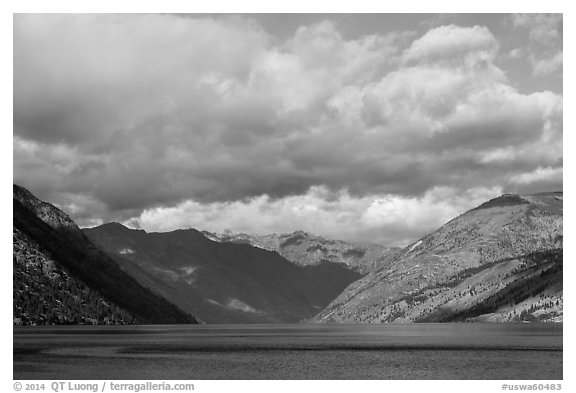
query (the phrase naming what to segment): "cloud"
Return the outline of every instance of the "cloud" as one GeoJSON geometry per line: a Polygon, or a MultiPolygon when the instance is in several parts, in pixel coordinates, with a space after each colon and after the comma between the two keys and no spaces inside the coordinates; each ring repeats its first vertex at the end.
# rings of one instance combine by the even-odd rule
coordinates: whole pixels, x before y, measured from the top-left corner
{"type": "Polygon", "coordinates": [[[405,198],[393,195],[382,195],[375,197],[355,197],[344,191],[333,193],[323,187],[313,187],[306,194],[273,200],[265,195],[242,201],[202,204],[192,201],[187,201],[172,207],[163,207],[145,210],[140,216],[124,221],[129,227],[144,228],[150,231],[168,231],[191,226],[196,228],[219,232],[228,230],[255,234],[286,233],[302,229],[331,238],[340,238],[367,243],[371,242],[392,245],[406,245],[414,240],[414,236],[420,236],[439,227],[457,215],[478,204],[501,193],[501,189],[474,188],[461,192],[452,188],[436,187],[428,191],[421,197],[411,197],[405,198]]]}
{"type": "Polygon", "coordinates": [[[513,176],[511,180],[513,182],[520,185],[532,185],[535,183],[542,183],[553,186],[553,185],[562,184],[563,172],[563,168],[559,167],[538,167],[537,169],[531,172],[523,173],[513,176]]]}
{"type": "Polygon", "coordinates": [[[530,60],[533,68],[533,73],[535,76],[558,75],[562,76],[563,66],[563,14],[516,14],[512,16],[512,22],[515,27],[529,30],[529,44],[528,48],[530,60]]]}
{"type": "Polygon", "coordinates": [[[509,58],[516,59],[520,58],[524,56],[524,50],[521,48],[515,48],[511,50],[507,55],[509,58]]]}
{"type": "Polygon", "coordinates": [[[534,61],[534,75],[548,75],[552,74],[556,72],[562,72],[563,66],[563,52],[564,51],[560,50],[550,58],[546,58],[538,59],[534,61]]]}
{"type": "Polygon", "coordinates": [[[418,24],[428,29],[434,28],[440,26],[445,25],[457,19],[459,14],[449,13],[441,13],[439,14],[431,14],[426,18],[418,24]]]}
{"type": "Polygon", "coordinates": [[[194,109],[194,114],[200,109],[202,95],[207,90],[213,94],[222,94],[218,89],[203,89],[203,84],[207,79],[225,75],[221,83],[247,78],[252,60],[262,48],[268,37],[254,26],[237,20],[218,22],[208,18],[189,20],[167,15],[86,15],[19,15],[15,17],[14,39],[15,85],[14,101],[15,107],[14,117],[22,136],[49,141],[64,141],[77,144],[96,144],[95,148],[107,149],[106,138],[113,142],[124,132],[131,132],[144,123],[162,126],[162,121],[176,103],[180,109],[194,109]]]}
{"type": "Polygon", "coordinates": [[[420,62],[424,61],[441,62],[456,60],[460,61],[473,62],[492,60],[498,48],[497,41],[487,28],[479,26],[469,27],[461,27],[454,25],[447,25],[434,28],[429,31],[422,37],[414,41],[404,54],[405,61],[410,62],[420,62]]]}
{"type": "Polygon", "coordinates": [[[300,226],[322,222],[317,231],[327,233],[341,221],[327,217],[341,210],[350,229],[333,230],[353,239],[363,235],[401,241],[419,228],[438,224],[437,220],[405,226],[381,222],[390,207],[427,206],[443,219],[456,211],[434,200],[437,190],[449,190],[446,200],[458,201],[471,190],[540,191],[543,186],[561,187],[561,177],[554,175],[550,183],[525,175],[546,167],[555,172],[562,167],[562,95],[548,91],[526,94],[511,86],[506,73],[496,63],[500,42],[486,27],[439,26],[409,40],[402,31],[347,39],[330,20],[300,27],[288,39],[279,41],[250,20],[240,17],[197,18],[168,15],[15,15],[14,25],[14,180],[67,209],[84,223],[134,219],[145,227],[162,228],[162,214],[176,218],[164,221],[185,226],[203,223],[210,229],[210,217],[236,229],[260,208],[269,213],[248,229],[293,230],[300,226]],[[318,213],[294,214],[294,207],[308,200],[318,213]],[[399,236],[383,235],[383,229],[398,230],[399,236]],[[283,220],[273,218],[274,208],[283,220]],[[203,212],[199,219],[191,211],[203,212]],[[215,214],[221,208],[229,214],[215,214]]]}

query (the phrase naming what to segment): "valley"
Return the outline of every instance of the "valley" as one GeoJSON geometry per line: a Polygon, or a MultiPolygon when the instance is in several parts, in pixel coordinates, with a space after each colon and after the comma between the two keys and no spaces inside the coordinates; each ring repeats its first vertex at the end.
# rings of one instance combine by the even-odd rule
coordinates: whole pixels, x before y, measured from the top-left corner
{"type": "Polygon", "coordinates": [[[167,232],[149,232],[129,228],[117,222],[81,230],[63,211],[36,198],[26,190],[14,185],[14,324],[130,324],[145,321],[153,323],[296,323],[300,322],[335,323],[512,322],[561,322],[563,318],[563,197],[561,192],[526,195],[507,194],[491,200],[453,219],[440,228],[404,248],[357,244],[328,239],[302,231],[260,236],[227,232],[220,234],[190,229],[167,232]]]}

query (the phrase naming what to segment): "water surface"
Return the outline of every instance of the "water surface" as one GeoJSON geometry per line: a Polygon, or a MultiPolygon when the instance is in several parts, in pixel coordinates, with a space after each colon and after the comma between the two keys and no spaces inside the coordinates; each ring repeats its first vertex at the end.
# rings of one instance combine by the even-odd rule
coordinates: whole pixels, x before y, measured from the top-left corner
{"type": "Polygon", "coordinates": [[[385,324],[381,325],[193,325],[14,327],[14,379],[342,379],[562,379],[562,324],[419,324],[403,325],[385,324]]]}

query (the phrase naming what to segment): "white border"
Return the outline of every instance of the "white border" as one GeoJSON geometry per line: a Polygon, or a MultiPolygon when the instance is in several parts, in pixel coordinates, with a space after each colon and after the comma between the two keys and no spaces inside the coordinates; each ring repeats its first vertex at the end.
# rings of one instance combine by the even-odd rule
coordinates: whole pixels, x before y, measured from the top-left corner
{"type": "MultiPolygon", "coordinates": [[[[3,2],[0,22],[2,49],[2,99],[1,106],[2,132],[0,137],[2,185],[0,195],[0,205],[2,209],[1,242],[2,268],[8,271],[1,275],[1,327],[5,342],[2,358],[2,391],[8,392],[13,391],[12,370],[12,310],[11,247],[8,241],[10,234],[8,221],[10,216],[12,202],[8,179],[13,173],[12,138],[8,131],[12,129],[12,76],[12,13],[33,12],[153,12],[233,13],[296,12],[319,13],[369,12],[402,13],[436,13],[443,12],[466,13],[482,12],[497,13],[522,12],[564,12],[564,35],[566,44],[564,48],[564,92],[565,108],[572,108],[572,90],[575,86],[571,71],[575,69],[573,60],[574,16],[570,1],[547,0],[504,1],[500,0],[485,0],[478,2],[465,2],[453,0],[380,2],[369,0],[317,2],[313,3],[309,0],[295,0],[283,3],[255,0],[224,0],[205,2],[182,0],[148,0],[129,2],[106,0],[93,1],[89,3],[69,0],[28,0],[3,2]]],[[[268,392],[271,388],[286,391],[328,390],[332,392],[349,392],[354,389],[386,390],[393,391],[495,392],[501,390],[502,383],[528,384],[528,381],[275,381],[230,381],[226,382],[210,381],[197,381],[196,391],[243,391],[268,392]]],[[[574,273],[574,252],[571,243],[574,234],[573,225],[574,210],[573,175],[574,161],[570,154],[565,154],[564,171],[565,175],[564,190],[566,194],[564,235],[567,240],[565,251],[565,316],[564,329],[567,333],[564,337],[564,381],[557,381],[562,383],[562,391],[575,391],[573,367],[574,341],[570,333],[573,323],[574,293],[570,284],[574,273]]],[[[566,152],[570,153],[574,144],[573,110],[565,111],[564,144],[566,152]]],[[[536,383],[545,383],[548,381],[532,381],[536,383]]]]}

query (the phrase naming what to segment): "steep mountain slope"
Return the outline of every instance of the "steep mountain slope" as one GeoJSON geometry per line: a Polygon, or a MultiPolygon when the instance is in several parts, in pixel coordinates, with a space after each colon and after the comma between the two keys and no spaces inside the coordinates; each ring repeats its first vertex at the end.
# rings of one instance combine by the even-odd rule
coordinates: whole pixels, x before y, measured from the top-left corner
{"type": "Polygon", "coordinates": [[[121,323],[135,320],[140,323],[196,323],[195,318],[140,285],[103,252],[94,246],[66,214],[49,203],[41,201],[24,188],[14,185],[13,190],[14,274],[14,295],[15,323],[70,323],[86,321],[93,323],[121,323]],[[29,299],[34,294],[39,298],[29,299]],[[60,313],[52,312],[59,309],[60,313]]]}
{"type": "Polygon", "coordinates": [[[16,228],[13,228],[13,320],[15,325],[33,325],[92,324],[130,324],[138,322],[130,314],[107,301],[96,291],[89,288],[82,282],[71,276],[34,241],[16,228]]]}
{"type": "Polygon", "coordinates": [[[326,262],[341,264],[362,274],[366,274],[379,268],[387,263],[400,249],[393,247],[387,247],[379,245],[367,245],[350,243],[339,240],[331,240],[302,231],[297,231],[287,234],[272,234],[259,236],[242,233],[235,234],[230,232],[221,234],[203,232],[204,235],[212,240],[220,242],[230,242],[242,244],[247,244],[264,249],[276,252],[296,265],[305,266],[317,265],[326,262]]]}
{"type": "Polygon", "coordinates": [[[84,230],[87,236],[117,261],[119,265],[141,283],[167,298],[185,310],[192,312],[205,322],[215,323],[295,322],[311,317],[321,310],[349,284],[359,278],[359,274],[342,265],[333,263],[322,263],[311,266],[297,266],[276,253],[246,244],[212,241],[194,229],[176,231],[165,233],[147,233],[142,230],[133,230],[116,223],[84,230]]]}
{"type": "Polygon", "coordinates": [[[315,321],[326,322],[332,321],[362,323],[476,320],[493,321],[536,320],[562,320],[562,297],[563,197],[561,192],[530,195],[504,195],[489,201],[461,215],[434,232],[402,250],[390,265],[369,274],[351,285],[324,310],[315,317],[315,321]]]}

